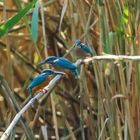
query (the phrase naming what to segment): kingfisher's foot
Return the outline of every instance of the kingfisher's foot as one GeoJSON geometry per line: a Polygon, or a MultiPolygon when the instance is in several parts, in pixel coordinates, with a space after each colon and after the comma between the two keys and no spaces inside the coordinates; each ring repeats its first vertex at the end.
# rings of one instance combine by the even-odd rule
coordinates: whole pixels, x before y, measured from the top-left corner
{"type": "Polygon", "coordinates": [[[39,89],[39,93],[40,92],[46,93],[47,90],[43,88],[44,89],[39,89]]]}

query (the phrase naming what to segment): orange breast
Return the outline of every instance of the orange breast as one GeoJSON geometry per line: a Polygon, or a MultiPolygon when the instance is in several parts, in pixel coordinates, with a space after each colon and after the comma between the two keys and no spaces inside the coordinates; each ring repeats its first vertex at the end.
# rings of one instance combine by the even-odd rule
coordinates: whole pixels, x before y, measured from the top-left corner
{"type": "Polygon", "coordinates": [[[41,90],[42,89],[49,84],[49,82],[51,79],[51,77],[47,77],[45,81],[41,84],[39,85],[34,88],[33,89],[32,94],[33,92],[33,95],[38,93],[40,89],[41,90]]]}

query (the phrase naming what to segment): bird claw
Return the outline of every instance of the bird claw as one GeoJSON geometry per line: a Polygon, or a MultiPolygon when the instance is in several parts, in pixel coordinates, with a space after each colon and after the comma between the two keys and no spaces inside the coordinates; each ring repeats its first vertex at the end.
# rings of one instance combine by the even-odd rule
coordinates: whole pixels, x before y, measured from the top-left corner
{"type": "Polygon", "coordinates": [[[46,92],[47,90],[43,88],[44,89],[40,89],[39,92],[47,93],[46,92]]]}

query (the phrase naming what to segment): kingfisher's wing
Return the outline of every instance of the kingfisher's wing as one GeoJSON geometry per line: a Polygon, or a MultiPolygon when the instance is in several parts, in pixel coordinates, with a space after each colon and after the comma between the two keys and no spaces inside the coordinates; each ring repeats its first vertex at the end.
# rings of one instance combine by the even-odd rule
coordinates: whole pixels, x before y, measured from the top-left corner
{"type": "Polygon", "coordinates": [[[76,67],[72,62],[65,58],[61,57],[60,57],[58,62],[57,62],[61,67],[71,69],[76,69],[76,67]]]}
{"type": "Polygon", "coordinates": [[[93,55],[93,53],[90,48],[86,45],[82,43],[80,44],[81,48],[82,49],[86,52],[90,54],[92,57],[93,55]]]}
{"type": "Polygon", "coordinates": [[[84,49],[84,50],[92,56],[93,56],[93,54],[91,50],[89,49],[91,48],[86,47],[82,49],[84,49]]]}
{"type": "Polygon", "coordinates": [[[41,74],[33,79],[31,83],[29,84],[28,88],[32,88],[43,83],[44,82],[46,78],[46,74],[44,73],[41,74]]]}

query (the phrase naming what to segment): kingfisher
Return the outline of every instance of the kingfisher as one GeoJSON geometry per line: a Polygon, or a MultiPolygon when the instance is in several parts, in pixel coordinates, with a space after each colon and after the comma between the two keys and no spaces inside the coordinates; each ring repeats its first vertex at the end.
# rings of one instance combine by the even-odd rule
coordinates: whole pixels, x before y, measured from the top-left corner
{"type": "Polygon", "coordinates": [[[62,68],[68,69],[73,72],[73,75],[74,73],[75,77],[78,77],[78,72],[77,68],[72,62],[67,59],[63,57],[50,56],[48,57],[43,61],[39,63],[39,67],[40,66],[44,64],[50,64],[56,66],[58,66],[62,68]]]}
{"type": "Polygon", "coordinates": [[[76,39],[74,43],[76,48],[76,46],[80,46],[80,48],[91,56],[93,56],[93,53],[89,47],[84,43],[82,43],[78,38],[77,41],[76,39]]]}
{"type": "MultiPolygon", "coordinates": [[[[45,70],[41,72],[41,74],[35,77],[31,82],[28,87],[30,97],[32,97],[32,89],[37,86],[43,83],[49,75],[55,74],[55,72],[53,70],[49,69],[45,69],[45,70]]],[[[57,73],[56,72],[56,74],[57,74],[57,73]]]]}

